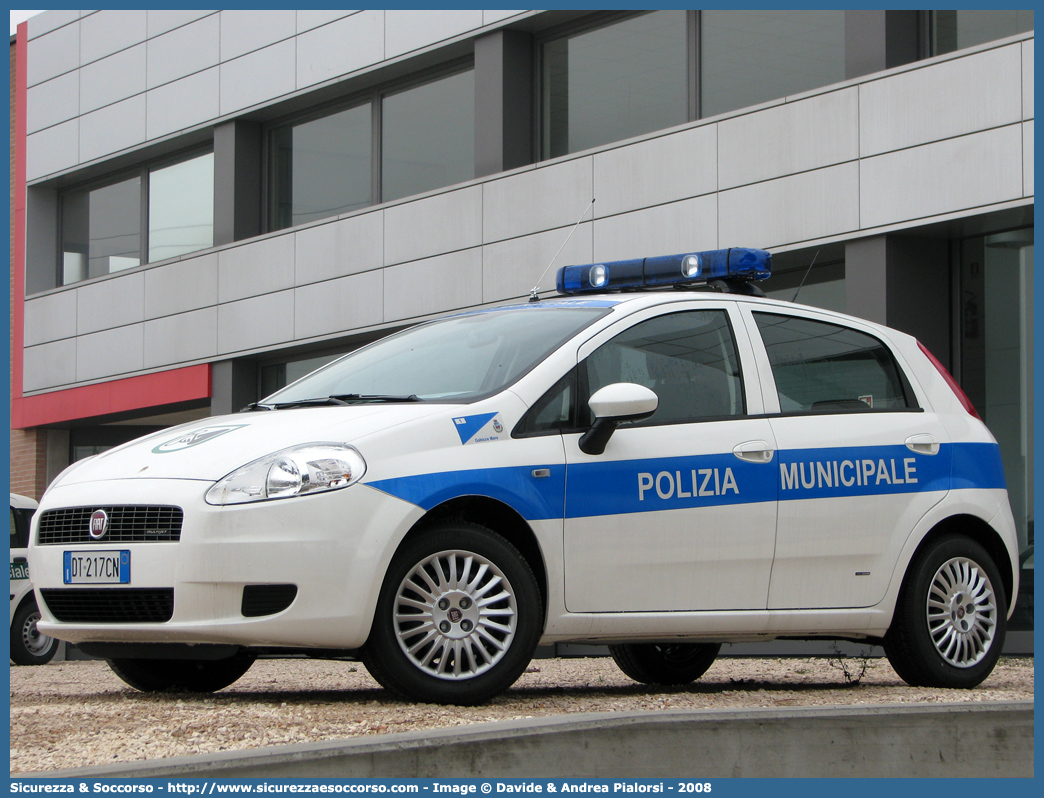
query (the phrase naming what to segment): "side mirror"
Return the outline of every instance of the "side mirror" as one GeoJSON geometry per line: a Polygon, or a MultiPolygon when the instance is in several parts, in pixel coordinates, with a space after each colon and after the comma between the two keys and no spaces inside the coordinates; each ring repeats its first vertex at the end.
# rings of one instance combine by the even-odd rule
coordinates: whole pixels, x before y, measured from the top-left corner
{"type": "Polygon", "coordinates": [[[578,444],[581,451],[590,455],[599,455],[603,453],[608,442],[619,423],[647,418],[654,413],[658,405],[658,398],[653,391],[643,386],[631,383],[614,383],[600,389],[590,397],[589,406],[595,418],[595,423],[580,439],[578,444]]]}

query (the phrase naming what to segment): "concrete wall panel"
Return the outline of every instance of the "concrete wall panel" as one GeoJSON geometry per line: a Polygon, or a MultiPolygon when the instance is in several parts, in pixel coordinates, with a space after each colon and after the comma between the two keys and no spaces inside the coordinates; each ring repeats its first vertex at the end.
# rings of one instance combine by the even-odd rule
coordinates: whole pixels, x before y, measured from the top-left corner
{"type": "Polygon", "coordinates": [[[297,10],[296,17],[296,29],[298,34],[314,29],[359,12],[354,10],[343,10],[319,9],[317,10],[297,10]]]}
{"type": "Polygon", "coordinates": [[[30,87],[80,67],[79,49],[80,45],[80,23],[78,21],[28,41],[27,85],[30,87]]]}
{"type": "Polygon", "coordinates": [[[385,45],[387,58],[392,58],[462,34],[479,27],[483,24],[481,10],[438,10],[426,9],[422,11],[412,10],[385,10],[385,45]]]}
{"type": "Polygon", "coordinates": [[[1021,44],[982,52],[860,85],[860,153],[865,157],[1019,121],[1022,117],[1021,64],[1021,44]]]}
{"type": "Polygon", "coordinates": [[[193,9],[181,10],[158,9],[147,11],[147,36],[152,38],[188,24],[201,18],[215,13],[214,11],[193,9]]]}
{"type": "Polygon", "coordinates": [[[146,96],[147,110],[147,137],[152,139],[204,123],[219,115],[219,69],[215,67],[158,87],[149,91],[146,96]]]}
{"type": "Polygon", "coordinates": [[[483,25],[490,25],[510,18],[517,15],[527,13],[525,10],[483,10],[482,15],[483,25]]]}
{"type": "Polygon", "coordinates": [[[866,228],[1022,198],[1023,194],[1023,157],[1022,124],[1010,126],[862,160],[860,175],[860,209],[862,226],[866,228]]]}
{"type": "Polygon", "coordinates": [[[290,290],[219,305],[218,310],[218,354],[227,354],[286,343],[293,340],[294,330],[294,292],[290,290]]]}
{"type": "Polygon", "coordinates": [[[77,117],[80,111],[79,74],[73,71],[27,89],[27,110],[26,119],[27,133],[33,133],[43,129],[77,117]]]}
{"type": "Polygon", "coordinates": [[[384,229],[383,212],[375,211],[339,221],[304,229],[294,234],[296,250],[295,260],[296,268],[295,285],[303,285],[379,268],[383,265],[384,247],[384,229]]]}
{"type": "Polygon", "coordinates": [[[722,192],[719,196],[719,247],[742,246],[765,248],[853,231],[859,229],[859,167],[857,163],[849,163],[722,192]]]}
{"type": "Polygon", "coordinates": [[[170,31],[153,39],[148,42],[147,84],[150,89],[217,65],[220,59],[220,15],[212,15],[170,31]]]}
{"type": "Polygon", "coordinates": [[[26,179],[30,181],[73,166],[79,162],[79,142],[80,120],[75,119],[27,136],[26,179]]]}
{"type": "Polygon", "coordinates": [[[218,253],[218,301],[223,303],[290,288],[294,286],[294,236],[287,234],[223,250],[218,253]]]}
{"type": "Polygon", "coordinates": [[[384,59],[384,11],[363,11],[299,35],[297,50],[297,87],[301,88],[337,77],[376,63],[384,59]]]}
{"type": "Polygon", "coordinates": [[[143,324],[137,324],[77,337],[76,376],[77,382],[124,375],[143,369],[143,324]]]}
{"type": "Polygon", "coordinates": [[[222,10],[221,15],[221,60],[227,61],[257,50],[296,35],[296,15],[294,10],[222,10]]]}
{"type": "Polygon", "coordinates": [[[296,86],[296,41],[291,39],[221,64],[221,113],[226,114],[293,92],[296,86]]]}
{"type": "Polygon", "coordinates": [[[627,211],[710,193],[716,190],[718,177],[717,126],[708,125],[599,153],[593,156],[594,183],[597,200],[593,209],[594,218],[600,218],[627,211]]]}
{"type": "Polygon", "coordinates": [[[1034,121],[1031,120],[1023,124],[1023,195],[1027,197],[1034,196],[1034,121]]]}
{"type": "Polygon", "coordinates": [[[482,248],[477,248],[390,267],[384,270],[384,317],[386,321],[408,319],[449,310],[471,307],[482,303],[482,248]]]}
{"type": "Polygon", "coordinates": [[[718,157],[720,189],[726,189],[857,159],[859,150],[859,127],[858,88],[852,87],[769,108],[752,115],[745,115],[725,120],[718,124],[718,157]]]}
{"type": "Polygon", "coordinates": [[[77,380],[76,363],[77,339],[71,338],[37,346],[26,347],[24,351],[23,384],[23,391],[35,391],[73,383],[77,380]]]}
{"type": "MultiPolygon", "coordinates": [[[[486,183],[483,188],[483,241],[487,243],[577,223],[594,197],[592,157],[583,157],[520,173],[486,183]]],[[[590,219],[601,210],[596,206],[583,218],[590,219]]]]}
{"type": "Polygon", "coordinates": [[[146,88],[146,45],[143,43],[92,63],[79,70],[80,86],[80,113],[86,113],[144,92],[146,88]]]}
{"type": "Polygon", "coordinates": [[[722,246],[718,242],[717,202],[714,195],[708,195],[594,221],[593,261],[616,260],[646,256],[665,255],[716,248],[722,246]]]}
{"type": "Polygon", "coordinates": [[[298,288],[295,292],[295,338],[300,339],[328,335],[379,324],[383,321],[384,289],[384,274],[382,270],[375,270],[298,288]]]}
{"type": "Polygon", "coordinates": [[[75,289],[77,300],[77,332],[81,335],[140,322],[144,317],[144,273],[139,271],[126,275],[83,285],[75,289]]]}
{"type": "Polygon", "coordinates": [[[203,256],[169,263],[144,271],[144,319],[153,319],[163,316],[176,314],[217,304],[218,291],[218,254],[212,253],[203,256]]]}
{"type": "Polygon", "coordinates": [[[79,21],[82,12],[75,10],[64,10],[49,10],[30,18],[28,22],[28,38],[31,40],[64,26],[79,21]]]}
{"type": "Polygon", "coordinates": [[[24,346],[30,346],[56,340],[75,337],[77,320],[76,305],[76,291],[66,291],[43,296],[25,302],[24,331],[24,346]]]}
{"type": "Polygon", "coordinates": [[[212,307],[192,312],[165,317],[144,323],[143,363],[145,368],[152,368],[175,365],[181,363],[213,357],[217,354],[217,308],[212,307]]]}
{"type": "Polygon", "coordinates": [[[485,245],[483,251],[482,302],[495,302],[515,298],[527,298],[531,289],[539,282],[540,292],[554,291],[557,268],[572,264],[593,262],[592,245],[593,223],[589,221],[581,224],[567,240],[571,227],[566,227],[485,245]],[[561,252],[549,269],[547,268],[561,247],[561,252]]]}
{"type": "Polygon", "coordinates": [[[1034,39],[1022,43],[1022,75],[1023,119],[1030,119],[1034,117],[1034,77],[1035,73],[1034,66],[1034,39]]]}
{"type": "Polygon", "coordinates": [[[80,117],[80,138],[79,153],[81,163],[92,160],[144,143],[146,136],[146,97],[142,94],[84,115],[80,117]]]}
{"type": "Polygon", "coordinates": [[[462,249],[479,246],[482,242],[482,186],[474,186],[387,208],[384,213],[385,227],[385,265],[395,264],[462,249]]]}
{"type": "Polygon", "coordinates": [[[143,10],[119,9],[121,10],[101,10],[82,18],[80,25],[80,64],[85,65],[143,42],[147,36],[147,12],[143,10]]]}

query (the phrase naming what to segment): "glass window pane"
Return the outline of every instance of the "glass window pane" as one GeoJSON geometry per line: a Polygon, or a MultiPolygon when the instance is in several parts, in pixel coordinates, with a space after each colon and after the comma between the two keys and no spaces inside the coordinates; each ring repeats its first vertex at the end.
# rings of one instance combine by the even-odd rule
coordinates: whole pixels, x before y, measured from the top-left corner
{"type": "Polygon", "coordinates": [[[845,412],[904,408],[909,407],[896,362],[890,351],[876,338],[856,330],[803,318],[763,313],[754,313],[770,361],[782,412],[845,412]]]}
{"type": "Polygon", "coordinates": [[[474,143],[475,97],[474,70],[470,70],[384,97],[382,107],[382,201],[388,201],[472,179],[475,165],[474,143]]]}
{"type": "Polygon", "coordinates": [[[932,12],[932,55],[939,55],[1021,33],[1034,30],[1033,11],[1028,9],[1015,10],[944,10],[932,12]]]}
{"type": "Polygon", "coordinates": [[[269,229],[276,230],[348,212],[371,205],[372,159],[372,120],[371,105],[368,103],[299,124],[286,126],[273,131],[271,142],[270,177],[271,191],[269,229]]]}
{"type": "Polygon", "coordinates": [[[685,122],[688,117],[687,36],[687,13],[681,10],[655,12],[546,43],[542,49],[543,158],[549,158],[620,140],[685,122]]]}
{"type": "Polygon", "coordinates": [[[214,212],[214,155],[208,154],[153,171],[149,175],[149,263],[213,246],[214,212]]]}
{"type": "Polygon", "coordinates": [[[757,11],[701,11],[701,117],[707,117],[845,80],[845,45],[844,10],[790,11],[765,9],[757,11]]]}
{"type": "Polygon", "coordinates": [[[68,284],[140,265],[141,243],[141,179],[137,176],[128,180],[91,190],[72,192],[62,198],[62,284],[68,284]]]}
{"type": "Polygon", "coordinates": [[[705,418],[743,415],[744,406],[739,367],[731,331],[724,311],[691,311],[662,316],[635,325],[598,349],[585,362],[590,396],[606,385],[622,382],[635,383],[649,388],[657,395],[659,402],[655,413],[644,424],[680,422],[705,418]]]}

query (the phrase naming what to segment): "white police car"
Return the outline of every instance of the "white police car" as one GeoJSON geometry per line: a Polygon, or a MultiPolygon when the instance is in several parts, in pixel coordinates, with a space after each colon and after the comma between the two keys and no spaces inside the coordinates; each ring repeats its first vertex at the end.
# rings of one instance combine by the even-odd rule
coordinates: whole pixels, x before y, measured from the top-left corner
{"type": "Polygon", "coordinates": [[[37,627],[40,615],[34,596],[27,557],[31,518],[37,507],[36,500],[10,492],[10,513],[9,522],[10,542],[9,553],[10,575],[10,659],[17,665],[42,665],[51,661],[57,653],[58,641],[45,635],[40,634],[37,627]]]}
{"type": "Polygon", "coordinates": [[[911,684],[970,688],[980,683],[997,663],[1018,585],[1016,537],[997,444],[945,369],[910,336],[852,317],[758,297],[750,280],[770,274],[769,253],[733,249],[563,268],[556,279],[563,298],[464,313],[417,326],[345,356],[234,416],[210,419],[147,437],[73,465],[48,489],[35,522],[32,554],[46,632],[108,659],[114,671],[137,689],[216,690],[239,679],[259,653],[355,654],[383,686],[412,699],[464,704],[484,701],[514,683],[540,642],[605,642],[623,671],[643,683],[685,683],[702,676],[725,641],[815,637],[882,641],[897,672],[911,684]],[[721,292],[674,289],[708,281],[721,292]]]}

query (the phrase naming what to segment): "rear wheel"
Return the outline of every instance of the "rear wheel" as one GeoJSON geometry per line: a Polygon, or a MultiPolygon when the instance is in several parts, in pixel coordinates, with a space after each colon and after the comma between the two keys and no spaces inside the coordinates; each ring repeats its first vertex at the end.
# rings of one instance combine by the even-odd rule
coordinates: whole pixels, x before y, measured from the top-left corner
{"type": "Polygon", "coordinates": [[[114,673],[130,686],[143,692],[181,691],[207,693],[219,690],[232,684],[248,671],[255,659],[253,655],[240,653],[230,658],[215,660],[172,660],[133,658],[119,658],[106,661],[114,673]]]}
{"type": "Polygon", "coordinates": [[[903,680],[914,686],[957,688],[972,688],[980,684],[993,670],[1002,650],[1006,629],[1007,602],[999,572],[986,550],[970,538],[953,534],[933,542],[914,558],[900,594],[891,627],[885,638],[885,647],[890,663],[903,680]]]}
{"type": "Polygon", "coordinates": [[[715,661],[721,646],[716,643],[700,643],[692,644],[680,643],[676,644],[623,644],[610,646],[610,653],[621,671],[634,680],[644,684],[677,685],[690,683],[700,678],[715,661]]]}
{"type": "Polygon", "coordinates": [[[42,617],[35,601],[28,601],[20,606],[16,612],[10,629],[10,659],[19,665],[42,665],[51,661],[57,652],[58,641],[39,632],[37,624],[42,617]]]}
{"type": "Polygon", "coordinates": [[[436,527],[408,543],[394,559],[386,575],[377,607],[370,637],[362,653],[366,667],[382,686],[408,699],[436,703],[471,705],[485,702],[514,683],[530,661],[543,627],[542,601],[533,572],[519,552],[506,539],[479,525],[461,522],[436,527]]]}

